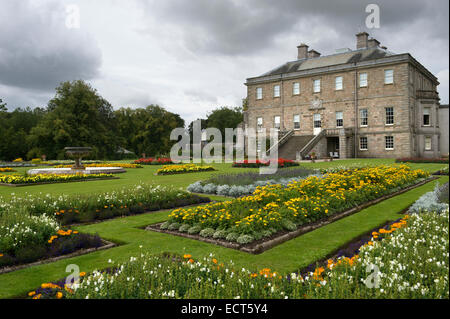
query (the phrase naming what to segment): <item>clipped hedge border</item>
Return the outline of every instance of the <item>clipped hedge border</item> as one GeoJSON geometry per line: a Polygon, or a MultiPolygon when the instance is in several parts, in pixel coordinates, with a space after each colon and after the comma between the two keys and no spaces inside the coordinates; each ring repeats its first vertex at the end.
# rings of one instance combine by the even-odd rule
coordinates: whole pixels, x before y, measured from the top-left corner
{"type": "Polygon", "coordinates": [[[423,185],[431,181],[438,179],[439,177],[433,176],[402,189],[394,193],[388,194],[354,207],[346,211],[339,213],[337,213],[325,219],[301,226],[296,230],[290,232],[283,230],[267,238],[263,238],[248,244],[239,244],[234,242],[230,242],[222,239],[218,239],[206,238],[196,234],[192,235],[177,231],[165,230],[161,230],[160,226],[163,222],[146,226],[145,230],[169,234],[197,240],[241,251],[252,254],[259,254],[287,241],[326,225],[338,220],[356,213],[368,207],[423,185]]]}
{"type": "Polygon", "coordinates": [[[394,161],[397,163],[426,163],[445,164],[449,164],[449,158],[399,158],[394,161]]]}

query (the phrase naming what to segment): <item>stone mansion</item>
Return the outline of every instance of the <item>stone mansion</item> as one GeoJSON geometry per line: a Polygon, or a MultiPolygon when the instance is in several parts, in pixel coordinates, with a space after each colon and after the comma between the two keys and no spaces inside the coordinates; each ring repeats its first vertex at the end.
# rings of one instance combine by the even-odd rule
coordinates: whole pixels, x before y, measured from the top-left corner
{"type": "Polygon", "coordinates": [[[363,158],[384,157],[388,158],[409,157],[440,157],[439,98],[436,88],[439,83],[436,77],[408,53],[398,54],[389,51],[366,32],[356,34],[356,49],[338,49],[334,54],[323,56],[315,50],[309,50],[306,44],[299,44],[297,60],[286,63],[260,76],[247,79],[247,109],[244,115],[244,126],[260,132],[273,127],[279,130],[279,157],[292,159],[307,158],[314,152],[317,157],[363,158]]]}

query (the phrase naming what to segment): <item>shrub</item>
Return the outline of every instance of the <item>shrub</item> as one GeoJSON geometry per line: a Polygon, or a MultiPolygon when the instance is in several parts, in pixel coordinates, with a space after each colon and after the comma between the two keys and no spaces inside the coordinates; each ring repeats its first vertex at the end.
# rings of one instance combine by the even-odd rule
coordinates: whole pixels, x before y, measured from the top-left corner
{"type": "Polygon", "coordinates": [[[189,192],[198,193],[206,193],[203,189],[203,187],[200,181],[193,183],[188,186],[187,189],[189,192]]]}
{"type": "Polygon", "coordinates": [[[225,196],[229,196],[229,194],[230,186],[228,185],[218,185],[217,188],[217,195],[225,196]]]}
{"type": "Polygon", "coordinates": [[[217,189],[217,186],[211,183],[208,184],[203,187],[203,192],[209,194],[215,194],[217,189]]]}
{"type": "Polygon", "coordinates": [[[197,225],[193,226],[188,229],[188,234],[194,235],[192,234],[197,234],[201,231],[201,227],[197,225]]]}
{"type": "Polygon", "coordinates": [[[165,222],[160,225],[160,229],[163,230],[167,230],[169,226],[171,223],[168,221],[165,222]]]}
{"type": "MultiPolygon", "coordinates": [[[[432,192],[428,192],[423,195],[407,210],[411,213],[419,213],[427,211],[434,211],[440,213],[448,209],[448,204],[441,202],[440,198],[441,194],[441,189],[437,183],[435,188],[432,192]]],[[[445,194],[445,184],[442,188],[445,194]]],[[[448,183],[447,185],[447,193],[448,191],[448,183]]],[[[448,192],[447,195],[448,197],[448,192]]]]}
{"type": "Polygon", "coordinates": [[[222,239],[226,238],[226,237],[228,233],[226,230],[218,230],[214,232],[213,237],[215,239],[222,239]]]}
{"type": "Polygon", "coordinates": [[[238,241],[237,240],[239,236],[239,234],[235,232],[231,232],[226,236],[226,240],[232,242],[238,241]]]}
{"type": "Polygon", "coordinates": [[[297,229],[297,228],[296,224],[292,222],[292,221],[288,219],[284,219],[283,221],[282,219],[281,225],[283,228],[289,231],[293,231],[297,229]]]}
{"type": "Polygon", "coordinates": [[[201,230],[199,234],[200,236],[205,237],[212,237],[214,235],[215,231],[213,228],[206,228],[202,230],[201,230]]]}
{"type": "Polygon", "coordinates": [[[190,229],[188,228],[191,228],[191,225],[187,224],[184,224],[180,226],[178,230],[180,232],[186,232],[190,229]]]}
{"type": "Polygon", "coordinates": [[[236,243],[243,244],[247,244],[255,240],[255,238],[253,236],[244,234],[244,235],[239,236],[236,241],[238,242],[236,243]]]}
{"type": "Polygon", "coordinates": [[[168,227],[168,230],[178,230],[180,228],[181,224],[177,222],[173,222],[175,223],[171,223],[168,227]]]}

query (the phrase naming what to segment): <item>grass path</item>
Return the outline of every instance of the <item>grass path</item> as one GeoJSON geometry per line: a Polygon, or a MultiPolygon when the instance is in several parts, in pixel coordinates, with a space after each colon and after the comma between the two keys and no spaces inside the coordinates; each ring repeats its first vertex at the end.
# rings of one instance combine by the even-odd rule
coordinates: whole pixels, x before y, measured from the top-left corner
{"type": "MultiPolygon", "coordinates": [[[[297,270],[325,257],[341,246],[378,226],[400,217],[399,213],[410,205],[423,194],[433,189],[436,182],[431,182],[365,209],[360,212],[298,237],[273,248],[259,255],[252,255],[239,251],[198,241],[156,232],[144,231],[141,227],[166,220],[167,216],[167,211],[139,215],[111,220],[100,223],[76,227],[79,231],[99,234],[102,238],[123,244],[118,247],[51,263],[19,270],[11,273],[0,275],[0,298],[20,296],[38,287],[41,283],[60,279],[66,276],[65,269],[68,264],[77,264],[81,271],[90,272],[94,270],[108,267],[108,259],[118,262],[123,262],[143,251],[154,253],[167,252],[192,254],[196,258],[201,258],[213,253],[219,261],[233,261],[238,269],[242,267],[254,269],[260,269],[266,267],[284,273],[297,270]]],[[[448,177],[440,177],[439,183],[448,182],[448,177]]]]}

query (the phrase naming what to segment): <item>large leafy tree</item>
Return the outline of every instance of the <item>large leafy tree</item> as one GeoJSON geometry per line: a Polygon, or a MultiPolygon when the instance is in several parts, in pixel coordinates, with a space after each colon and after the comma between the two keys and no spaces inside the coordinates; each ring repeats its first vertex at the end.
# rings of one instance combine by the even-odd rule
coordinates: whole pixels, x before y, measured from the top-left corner
{"type": "Polygon", "coordinates": [[[71,146],[88,146],[93,147],[93,152],[92,157],[99,158],[108,158],[114,156],[119,146],[120,142],[116,137],[116,124],[113,109],[110,103],[98,94],[96,90],[87,83],[81,80],[69,82],[64,82],[57,88],[55,97],[49,101],[46,114],[42,121],[35,127],[31,131],[30,141],[33,146],[35,151],[47,155],[48,158],[64,158],[64,147],[71,146]]]}
{"type": "Polygon", "coordinates": [[[175,142],[170,140],[170,134],[173,129],[180,127],[184,127],[184,120],[177,114],[172,113],[157,105],[150,105],[145,108],[134,109],[126,108],[121,108],[114,113],[117,120],[118,132],[124,147],[139,155],[143,153],[153,156],[161,155],[165,155],[169,153],[172,146],[175,142]]]}
{"type": "Polygon", "coordinates": [[[242,108],[238,107],[231,108],[229,107],[222,107],[217,109],[216,109],[211,112],[207,115],[206,126],[208,128],[215,128],[219,129],[222,135],[223,141],[225,140],[225,128],[236,128],[243,120],[243,115],[242,108]]]}

